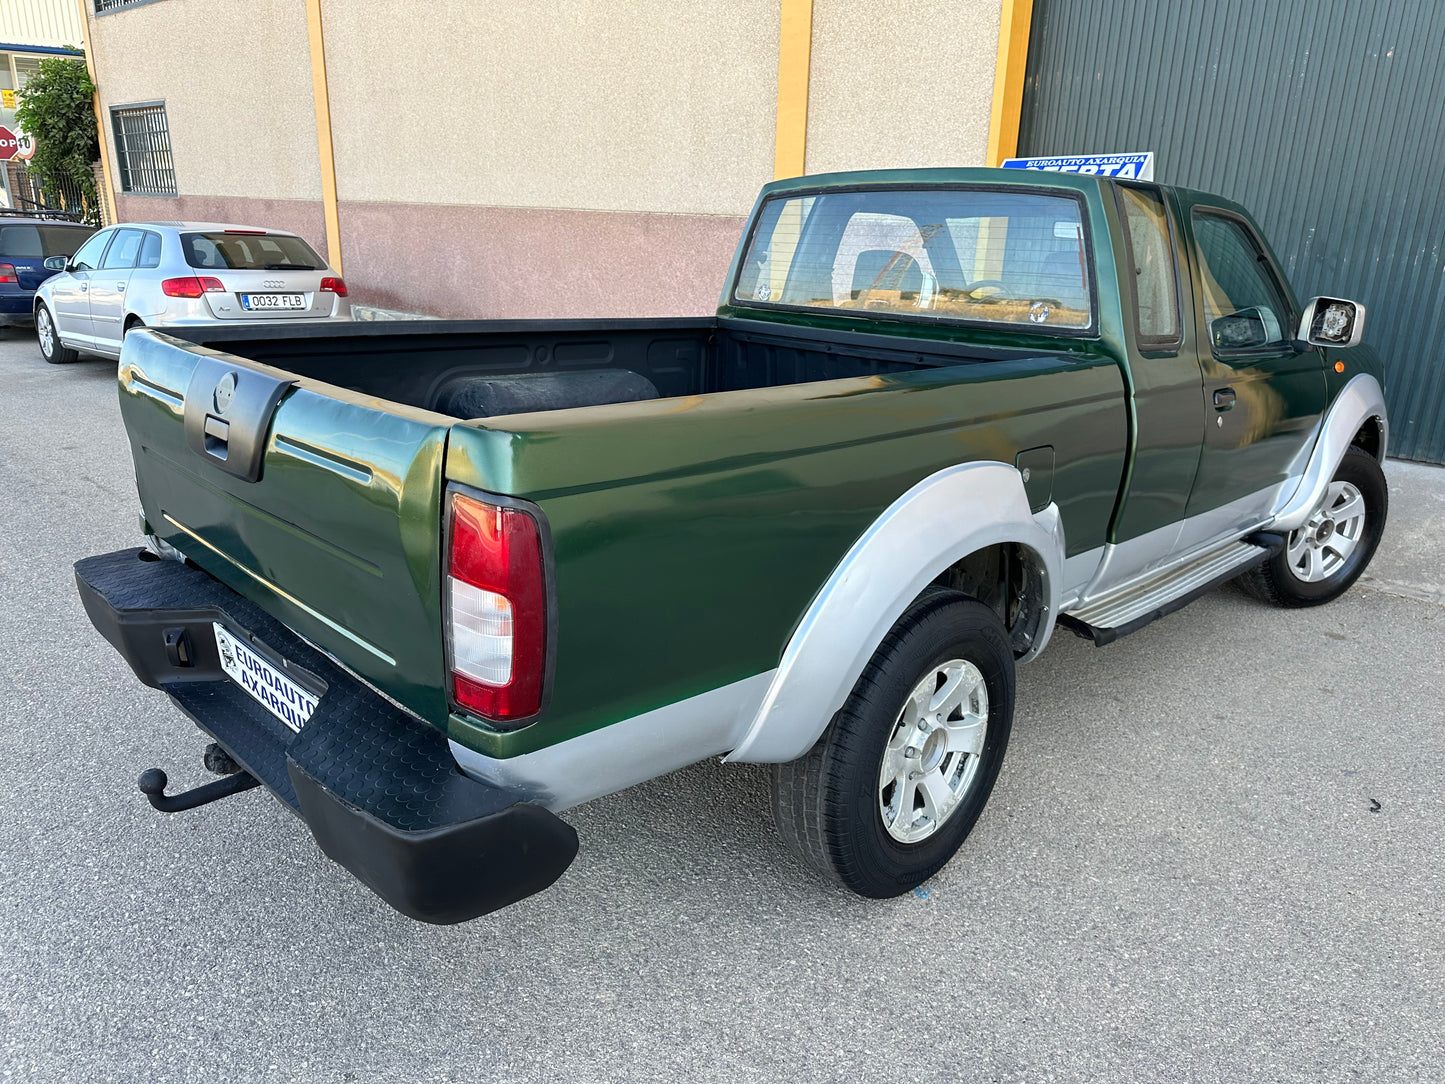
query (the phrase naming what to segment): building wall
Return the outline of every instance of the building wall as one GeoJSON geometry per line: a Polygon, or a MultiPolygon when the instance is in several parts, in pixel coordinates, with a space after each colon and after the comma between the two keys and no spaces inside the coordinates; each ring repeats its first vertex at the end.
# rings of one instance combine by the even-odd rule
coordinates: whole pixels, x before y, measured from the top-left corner
{"type": "MultiPolygon", "coordinates": [[[[781,0],[575,0],[567,5],[508,5],[470,0],[321,0],[343,269],[358,302],[454,317],[522,317],[685,315],[711,313],[756,190],[773,176],[781,0]]],[[[207,0],[161,0],[88,20],[103,105],[166,100],[180,196],[174,199],[119,195],[120,217],[208,217],[296,229],[325,250],[305,0],[263,0],[243,5],[207,0]]],[[[948,0],[943,8],[814,0],[808,170],[984,162],[1000,0],[948,0]]]]}
{"type": "Polygon", "coordinates": [[[166,0],[89,18],[91,47],[107,121],[103,134],[114,158],[114,134],[109,123],[109,107],[155,101],[165,101],[179,199],[117,193],[117,214],[122,220],[212,218],[296,229],[324,250],[325,240],[305,9],[301,0],[252,0],[248,3],[219,3],[208,0],[166,0]]]}
{"type": "Polygon", "coordinates": [[[1000,23],[1000,0],[940,0],[922,5],[911,0],[814,0],[806,163],[808,174],[857,169],[985,165],[1000,23]]]}
{"type": "Polygon", "coordinates": [[[75,0],[0,0],[0,44],[49,47],[81,47],[83,36],[79,8],[75,0]]]}
{"type": "Polygon", "coordinates": [[[411,0],[380,0],[363,6],[327,0],[323,6],[329,93],[347,276],[356,292],[388,304],[459,316],[644,315],[712,310],[744,216],[761,184],[771,179],[777,68],[777,0],[580,0],[568,5],[416,4],[411,0]]]}

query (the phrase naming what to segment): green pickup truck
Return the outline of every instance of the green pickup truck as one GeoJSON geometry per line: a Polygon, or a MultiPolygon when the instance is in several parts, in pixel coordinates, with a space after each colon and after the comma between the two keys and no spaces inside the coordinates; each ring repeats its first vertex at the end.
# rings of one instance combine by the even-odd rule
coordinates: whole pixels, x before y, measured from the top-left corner
{"type": "Polygon", "coordinates": [[[950,168],[823,175],[773,183],[762,190],[712,318],[458,322],[141,330],[126,338],[118,378],[148,545],[79,561],[77,584],[90,619],[145,683],[160,689],[211,738],[205,761],[220,778],[177,795],[157,768],[139,781],[153,806],[172,812],[262,783],[304,819],[324,851],[401,912],[429,922],[463,922],[545,888],[573,861],[578,841],[562,810],[708,757],[772,765],[774,818],[790,849],[819,872],[868,897],[891,897],[919,885],[952,857],[985,807],[1010,736],[1017,666],[1040,655],[1057,625],[1104,645],[1236,576],[1264,600],[1292,607],[1324,603],[1349,588],[1371,558],[1385,525],[1387,424],[1378,356],[1360,343],[1364,309],[1342,298],[1297,303],[1258,229],[1240,206],[1196,191],[1076,175],[950,168]]]}

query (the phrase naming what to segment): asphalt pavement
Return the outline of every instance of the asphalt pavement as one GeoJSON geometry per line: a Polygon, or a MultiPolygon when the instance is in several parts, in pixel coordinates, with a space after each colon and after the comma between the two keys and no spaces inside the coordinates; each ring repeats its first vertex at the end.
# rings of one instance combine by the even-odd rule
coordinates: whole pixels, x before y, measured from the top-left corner
{"type": "Polygon", "coordinates": [[[890,902],[861,901],[818,881],[789,859],[769,819],[763,770],[708,762],[571,811],[582,853],[556,886],[513,907],[459,927],[430,927],[402,918],[321,854],[302,823],[262,790],[178,816],[154,813],[134,786],[142,768],[163,766],[178,786],[203,782],[200,733],[159,693],[143,687],[88,624],[72,586],[76,558],[138,543],[136,494],[109,361],[46,366],[27,332],[0,331],[0,1081],[349,1082],[871,1081],[1382,1081],[1445,1081],[1445,706],[1445,470],[1391,462],[1392,519],[1369,580],[1321,610],[1273,610],[1228,587],[1103,650],[1061,632],[1040,661],[1021,671],[1014,737],[993,799],[957,859],[921,891],[890,902]]]}

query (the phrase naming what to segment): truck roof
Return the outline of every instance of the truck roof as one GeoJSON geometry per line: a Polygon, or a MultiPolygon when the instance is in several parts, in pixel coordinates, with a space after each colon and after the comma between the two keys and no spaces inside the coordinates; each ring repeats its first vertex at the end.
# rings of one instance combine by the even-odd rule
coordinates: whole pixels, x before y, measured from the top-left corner
{"type": "Polygon", "coordinates": [[[852,171],[807,175],[770,182],[761,188],[760,199],[786,192],[854,188],[877,185],[887,187],[957,184],[1024,185],[1032,187],[1056,187],[1075,191],[1097,189],[1110,178],[1100,176],[1043,171],[973,167],[943,167],[852,171]]]}

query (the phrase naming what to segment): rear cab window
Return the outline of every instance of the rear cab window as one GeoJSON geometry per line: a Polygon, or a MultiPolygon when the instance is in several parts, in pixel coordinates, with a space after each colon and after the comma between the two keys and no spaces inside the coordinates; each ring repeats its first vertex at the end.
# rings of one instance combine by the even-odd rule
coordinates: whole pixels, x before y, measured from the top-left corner
{"type": "Polygon", "coordinates": [[[187,263],[193,268],[247,270],[319,270],[325,267],[325,262],[302,238],[293,235],[217,232],[189,232],[181,234],[181,246],[187,263]]]}
{"type": "Polygon", "coordinates": [[[987,325],[1021,325],[1044,331],[1078,335],[1092,330],[1096,322],[1091,255],[1081,199],[1074,196],[998,190],[977,186],[841,191],[775,197],[764,203],[733,288],[734,301],[747,305],[942,320],[987,325]]]}
{"type": "Polygon", "coordinates": [[[54,256],[69,256],[74,254],[95,231],[87,228],[24,223],[0,225],[0,257],[42,259],[54,256]]]}

